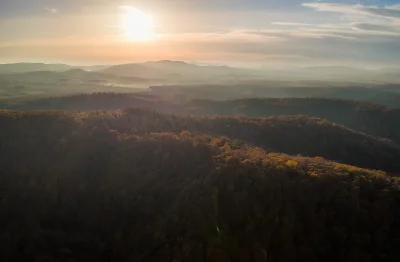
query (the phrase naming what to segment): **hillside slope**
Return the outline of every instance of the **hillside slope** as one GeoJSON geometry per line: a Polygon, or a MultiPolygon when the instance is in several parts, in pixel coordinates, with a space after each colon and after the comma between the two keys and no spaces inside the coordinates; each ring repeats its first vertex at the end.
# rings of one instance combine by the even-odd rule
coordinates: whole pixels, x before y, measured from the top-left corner
{"type": "Polygon", "coordinates": [[[247,99],[221,102],[205,100],[201,101],[194,101],[192,106],[194,114],[219,115],[270,116],[277,115],[296,115],[300,114],[314,117],[323,118],[335,123],[342,124],[350,128],[364,132],[374,136],[392,139],[399,143],[400,141],[400,109],[391,109],[378,105],[348,100],[342,100],[318,98],[307,98],[303,99],[293,98],[289,99],[247,99]]]}
{"type": "Polygon", "coordinates": [[[262,118],[228,117],[176,116],[157,113],[151,111],[132,108],[121,111],[115,111],[108,113],[94,113],[84,114],[83,122],[89,127],[103,125],[112,130],[145,134],[151,132],[170,132],[179,133],[186,130],[192,132],[210,134],[216,136],[226,136],[232,139],[238,139],[245,142],[262,147],[270,151],[281,152],[289,154],[300,154],[306,156],[320,156],[337,161],[358,166],[395,172],[400,172],[400,163],[396,160],[400,158],[400,147],[389,141],[373,137],[321,119],[302,116],[281,116],[262,118]]]}
{"type": "Polygon", "coordinates": [[[64,71],[70,69],[74,67],[64,64],[55,64],[33,63],[15,63],[13,64],[0,64],[0,72],[1,74],[6,73],[4,74],[15,73],[31,72],[38,71],[64,71]]]}
{"type": "Polygon", "coordinates": [[[160,97],[144,93],[138,94],[97,93],[60,97],[56,97],[23,101],[15,101],[0,100],[0,108],[15,110],[83,110],[81,111],[118,109],[136,106],[144,106],[158,111],[179,114],[187,114],[219,116],[234,116],[238,115],[256,117],[287,115],[302,115],[321,118],[376,137],[390,139],[400,145],[400,109],[391,109],[373,104],[344,100],[316,98],[308,98],[300,99],[296,98],[278,99],[247,99],[227,101],[196,100],[192,101],[167,100],[160,97]]]}
{"type": "Polygon", "coordinates": [[[69,82],[73,83],[78,81],[82,82],[105,83],[112,81],[116,83],[118,82],[125,83],[148,82],[148,79],[131,77],[121,77],[109,74],[98,72],[87,71],[80,69],[71,69],[67,71],[37,71],[20,73],[6,74],[0,74],[0,81],[20,83],[26,83],[24,84],[35,83],[54,83],[54,84],[62,82],[63,83],[69,82]]]}
{"type": "Polygon", "coordinates": [[[66,117],[70,122],[69,126],[64,126],[66,130],[79,128],[71,124],[72,120],[81,122],[85,129],[102,130],[106,132],[113,130],[119,132],[133,134],[146,134],[154,132],[170,132],[177,133],[188,131],[198,134],[208,134],[214,136],[224,136],[236,141],[239,145],[246,143],[258,146],[270,151],[314,157],[318,156],[343,163],[355,165],[362,167],[388,171],[395,174],[400,173],[400,163],[396,160],[400,158],[400,147],[389,141],[377,138],[331,123],[326,120],[301,116],[283,116],[262,118],[182,116],[156,113],[157,112],[136,108],[123,110],[104,112],[74,113],[56,112],[52,114],[47,114],[43,112],[34,112],[28,113],[5,111],[0,115],[0,125],[6,127],[0,131],[0,135],[12,137],[21,133],[30,132],[37,135],[41,133],[48,133],[55,119],[66,117]]]}
{"type": "MultiPolygon", "coordinates": [[[[3,261],[40,261],[44,260],[69,261],[278,261],[395,261],[399,257],[398,242],[400,214],[399,182],[383,173],[326,161],[321,158],[306,158],[266,152],[260,148],[239,144],[229,139],[188,133],[162,133],[134,132],[135,125],[127,120],[136,117],[130,113],[119,120],[121,112],[110,112],[125,129],[116,130],[107,126],[107,121],[99,121],[104,115],[100,112],[81,116],[77,114],[50,112],[2,112],[1,117],[0,146],[0,212],[7,215],[0,218],[0,242],[3,248],[3,261]]],[[[148,118],[144,116],[139,120],[145,127],[148,118]]]]}
{"type": "Polygon", "coordinates": [[[174,61],[165,60],[161,61],[151,61],[143,63],[124,64],[112,66],[101,71],[118,76],[131,77],[135,77],[170,80],[176,81],[177,80],[191,80],[189,81],[198,80],[213,79],[216,77],[220,77],[233,74],[246,74],[248,70],[223,66],[202,66],[179,61],[174,61]]]}

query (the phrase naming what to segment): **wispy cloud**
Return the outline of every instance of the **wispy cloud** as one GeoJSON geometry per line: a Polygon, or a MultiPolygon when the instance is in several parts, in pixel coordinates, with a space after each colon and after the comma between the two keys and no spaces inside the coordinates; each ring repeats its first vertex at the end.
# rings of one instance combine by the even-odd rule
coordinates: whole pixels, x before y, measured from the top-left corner
{"type": "Polygon", "coordinates": [[[304,38],[316,39],[331,38],[337,38],[351,40],[357,40],[357,35],[353,33],[340,32],[336,31],[326,30],[260,30],[258,31],[248,31],[247,33],[251,35],[258,35],[268,37],[275,37],[283,39],[304,38]]]}
{"type": "Polygon", "coordinates": [[[305,7],[311,8],[316,11],[325,12],[332,12],[342,14],[341,18],[350,21],[346,24],[343,24],[343,30],[350,30],[366,35],[393,35],[397,36],[400,35],[400,5],[380,6],[354,5],[335,3],[329,3],[316,2],[312,3],[307,3],[301,4],[305,7]]]}
{"type": "Polygon", "coordinates": [[[390,26],[379,25],[366,23],[355,23],[354,25],[353,23],[353,28],[357,30],[364,31],[370,31],[376,33],[383,34],[387,34],[400,35],[400,30],[394,27],[390,26]]]}
{"type": "Polygon", "coordinates": [[[282,26],[305,27],[309,27],[328,28],[346,28],[351,24],[347,23],[327,24],[314,24],[310,23],[292,22],[273,22],[270,24],[282,26]]]}
{"type": "Polygon", "coordinates": [[[271,23],[275,25],[286,26],[316,26],[313,24],[306,23],[294,22],[273,22],[271,23]]]}
{"type": "Polygon", "coordinates": [[[44,10],[53,14],[57,14],[59,11],[57,8],[47,7],[45,7],[44,10]]]}
{"type": "Polygon", "coordinates": [[[389,6],[389,8],[396,10],[400,10],[400,4],[396,4],[396,5],[389,6]]]}
{"type": "Polygon", "coordinates": [[[376,6],[356,5],[350,5],[335,3],[327,3],[315,2],[313,3],[303,3],[302,6],[315,9],[315,10],[320,11],[330,12],[347,13],[360,14],[387,18],[400,19],[400,5],[395,5],[380,7],[376,6]]]}

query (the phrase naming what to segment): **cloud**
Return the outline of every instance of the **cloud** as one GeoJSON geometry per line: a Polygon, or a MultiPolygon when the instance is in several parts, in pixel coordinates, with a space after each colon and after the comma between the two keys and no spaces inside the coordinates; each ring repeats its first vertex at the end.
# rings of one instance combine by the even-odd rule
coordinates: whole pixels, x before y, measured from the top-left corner
{"type": "Polygon", "coordinates": [[[375,6],[352,5],[341,4],[337,3],[325,3],[316,2],[312,3],[303,3],[302,6],[314,9],[318,11],[332,12],[349,13],[367,13],[372,9],[377,9],[377,7],[375,6]]]}
{"type": "Polygon", "coordinates": [[[316,26],[313,24],[306,23],[292,22],[273,22],[271,23],[275,25],[286,26],[316,26]]]}
{"type": "Polygon", "coordinates": [[[327,3],[315,2],[313,3],[303,3],[302,6],[314,9],[314,10],[328,12],[347,13],[359,14],[373,16],[395,19],[400,19],[400,6],[396,5],[380,7],[376,6],[356,5],[350,5],[335,3],[327,3]]]}
{"type": "Polygon", "coordinates": [[[272,22],[271,24],[275,25],[284,26],[297,26],[308,27],[327,28],[347,28],[352,24],[347,23],[343,24],[313,24],[309,23],[293,22],[272,22]]]}
{"type": "Polygon", "coordinates": [[[275,37],[284,39],[303,38],[317,39],[328,38],[337,38],[351,40],[357,40],[357,34],[352,33],[342,32],[327,30],[260,30],[258,31],[248,31],[247,33],[251,35],[258,35],[268,37],[275,37]]]}
{"type": "Polygon", "coordinates": [[[57,14],[59,11],[57,8],[45,7],[44,10],[53,14],[57,14]]]}
{"type": "MultiPolygon", "coordinates": [[[[400,5],[382,6],[351,5],[346,4],[314,2],[315,3],[303,3],[302,5],[305,7],[311,8],[317,11],[339,13],[343,15],[341,20],[346,19],[350,21],[350,22],[343,24],[333,24],[333,27],[339,28],[342,32],[353,33],[359,37],[365,35],[388,35],[396,36],[400,35],[400,31],[397,26],[400,22],[400,5]]],[[[322,29],[323,25],[316,24],[314,27],[322,29]]]]}
{"type": "Polygon", "coordinates": [[[396,10],[400,10],[400,4],[396,4],[396,5],[389,6],[389,8],[396,10]]]}
{"type": "Polygon", "coordinates": [[[372,24],[366,23],[355,23],[357,24],[353,24],[353,28],[357,30],[364,31],[369,31],[377,33],[386,34],[400,35],[400,30],[396,28],[391,26],[381,25],[372,24]]]}
{"type": "Polygon", "coordinates": [[[102,37],[94,38],[90,36],[77,36],[73,38],[61,38],[57,36],[49,36],[45,38],[39,38],[35,41],[22,40],[18,42],[14,42],[0,48],[0,53],[5,54],[2,59],[16,60],[27,59],[56,59],[70,61],[91,61],[95,63],[105,61],[112,63],[128,62],[134,60],[178,59],[185,60],[212,61],[247,61],[251,62],[266,61],[276,63],[303,63],[352,64],[356,63],[380,65],[399,64],[400,58],[400,43],[398,36],[388,35],[366,34],[353,30],[353,33],[329,32],[320,29],[300,31],[295,29],[291,30],[275,30],[265,29],[260,31],[254,30],[238,30],[227,33],[203,33],[181,34],[165,36],[154,42],[144,44],[127,42],[122,39],[116,39],[112,37],[102,37]],[[356,40],[351,39],[360,37],[356,40]]]}
{"type": "Polygon", "coordinates": [[[188,33],[166,34],[159,34],[160,39],[167,39],[171,41],[181,41],[192,40],[200,42],[221,42],[228,41],[249,42],[257,42],[261,41],[265,42],[270,41],[276,41],[283,40],[278,36],[270,35],[254,34],[247,30],[233,30],[229,31],[208,33],[202,32],[204,33],[188,33]]]}

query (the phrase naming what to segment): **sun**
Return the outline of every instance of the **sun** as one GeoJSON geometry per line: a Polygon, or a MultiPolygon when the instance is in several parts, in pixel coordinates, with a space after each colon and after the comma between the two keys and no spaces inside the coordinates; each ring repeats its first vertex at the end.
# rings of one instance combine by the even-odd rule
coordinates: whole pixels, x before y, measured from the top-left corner
{"type": "Polygon", "coordinates": [[[154,27],[154,20],[152,16],[134,7],[128,6],[123,6],[124,12],[122,19],[122,26],[124,33],[125,37],[131,40],[138,41],[145,41],[150,40],[155,38],[154,27]]]}

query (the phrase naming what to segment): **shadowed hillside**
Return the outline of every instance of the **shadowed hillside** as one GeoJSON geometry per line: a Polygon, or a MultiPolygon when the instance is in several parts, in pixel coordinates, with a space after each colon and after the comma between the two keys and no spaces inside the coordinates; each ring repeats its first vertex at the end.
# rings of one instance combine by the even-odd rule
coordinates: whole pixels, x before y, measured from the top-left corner
{"type": "Polygon", "coordinates": [[[232,139],[236,139],[260,146],[271,151],[282,152],[290,154],[301,154],[307,156],[319,156],[345,163],[370,168],[385,170],[395,172],[400,170],[400,163],[395,159],[400,159],[400,147],[388,141],[380,139],[331,123],[326,120],[301,116],[284,116],[261,118],[227,117],[198,117],[165,115],[145,110],[135,109],[130,109],[122,111],[112,112],[103,114],[91,113],[83,119],[84,123],[89,126],[102,124],[112,130],[145,134],[151,132],[170,132],[179,133],[186,130],[196,133],[204,133],[219,136],[226,136],[232,139]]]}
{"type": "Polygon", "coordinates": [[[138,94],[95,93],[91,94],[28,100],[24,101],[0,100],[0,108],[19,110],[83,110],[81,111],[120,109],[135,106],[143,106],[163,112],[179,114],[212,115],[233,116],[237,115],[259,117],[285,115],[302,115],[326,119],[331,122],[344,125],[349,128],[363,132],[376,137],[391,139],[400,145],[400,109],[391,109],[373,104],[346,100],[340,100],[316,98],[292,99],[247,99],[227,101],[196,100],[190,101],[176,99],[170,100],[144,93],[138,94]]]}
{"type": "MultiPolygon", "coordinates": [[[[183,97],[190,99],[233,100],[251,98],[315,98],[344,99],[378,103],[378,104],[395,108],[400,108],[399,92],[400,88],[400,84],[365,84],[354,82],[341,82],[319,81],[306,80],[300,81],[280,80],[263,80],[234,78],[224,83],[216,83],[212,84],[200,83],[153,86],[149,87],[150,92],[155,95],[159,95],[167,97],[183,97]]],[[[285,73],[284,77],[288,78],[285,73]]]]}
{"type": "MultiPolygon", "coordinates": [[[[2,112],[0,118],[1,129],[0,166],[0,212],[8,216],[1,216],[1,241],[4,261],[42,261],[47,259],[60,261],[281,261],[396,261],[400,219],[399,182],[381,172],[367,170],[327,161],[321,158],[291,157],[283,154],[273,153],[229,139],[185,132],[175,133],[160,133],[162,129],[173,129],[172,125],[184,125],[207,129],[207,122],[213,126],[218,122],[245,121],[226,118],[179,118],[142,110],[98,112],[80,114],[56,112],[2,112]]],[[[247,124],[263,125],[270,120],[249,119],[247,124]]]]}
{"type": "MultiPolygon", "coordinates": [[[[238,144],[248,143],[262,147],[267,150],[295,155],[299,154],[312,157],[319,156],[344,163],[363,167],[388,171],[396,173],[400,171],[400,163],[396,160],[400,158],[400,147],[389,141],[377,138],[334,124],[322,119],[299,116],[285,116],[261,118],[226,117],[210,117],[182,116],[162,114],[147,110],[133,108],[120,111],[81,113],[57,113],[51,114],[39,113],[24,113],[4,111],[0,120],[1,125],[6,127],[0,134],[9,131],[11,136],[25,131],[25,127],[21,132],[21,125],[27,125],[26,130],[35,134],[50,132],[53,124],[51,118],[64,116],[68,119],[81,122],[86,129],[102,129],[107,132],[111,130],[124,133],[145,134],[156,132],[170,132],[177,133],[188,131],[199,134],[207,134],[215,136],[225,136],[237,141],[238,144]],[[49,121],[50,127],[35,119],[41,119],[49,121]]],[[[73,129],[78,127],[71,125],[65,129],[73,129]]]]}

